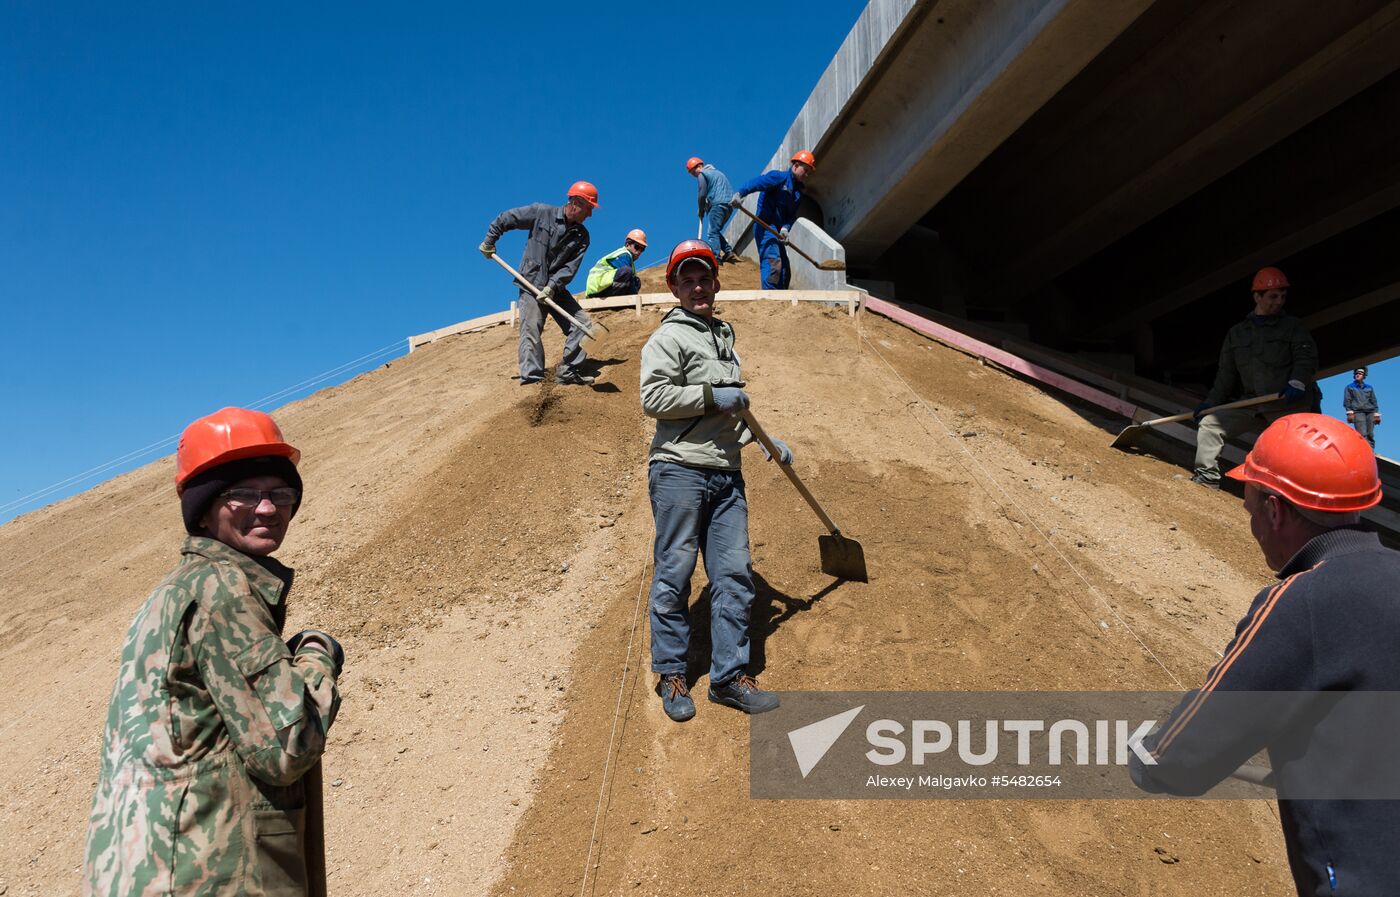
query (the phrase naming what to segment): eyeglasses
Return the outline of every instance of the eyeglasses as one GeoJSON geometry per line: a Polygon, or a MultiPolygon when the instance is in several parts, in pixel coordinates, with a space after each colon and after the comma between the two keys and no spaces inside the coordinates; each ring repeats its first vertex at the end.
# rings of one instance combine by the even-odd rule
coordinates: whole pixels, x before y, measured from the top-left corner
{"type": "Polygon", "coordinates": [[[269,499],[277,508],[284,508],[296,505],[302,496],[298,489],[290,487],[280,487],[269,490],[231,489],[224,492],[219,496],[232,510],[242,510],[253,509],[259,506],[264,498],[269,499]]]}

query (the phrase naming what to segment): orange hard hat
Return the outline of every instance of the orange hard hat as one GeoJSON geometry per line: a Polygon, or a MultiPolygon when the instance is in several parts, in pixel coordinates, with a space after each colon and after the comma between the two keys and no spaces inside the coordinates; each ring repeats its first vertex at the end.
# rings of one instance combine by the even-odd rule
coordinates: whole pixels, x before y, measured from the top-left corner
{"type": "Polygon", "coordinates": [[[816,169],[815,159],[812,153],[807,150],[798,150],[791,158],[790,162],[800,162],[814,170],[816,169]]]}
{"type": "Polygon", "coordinates": [[[688,173],[693,173],[695,169],[703,165],[704,163],[702,159],[698,157],[690,157],[686,162],[686,169],[688,173]]]}
{"type": "Polygon", "coordinates": [[[1273,289],[1286,289],[1290,287],[1289,281],[1283,272],[1275,267],[1263,267],[1255,274],[1252,285],[1252,292],[1263,292],[1273,289]]]}
{"type": "Polygon", "coordinates": [[[1350,426],[1330,416],[1312,413],[1300,413],[1282,417],[1264,430],[1242,464],[1229,471],[1227,477],[1269,489],[1299,507],[1325,512],[1358,512],[1374,506],[1381,501],[1382,491],[1375,454],[1366,441],[1350,426]]]}
{"type": "Polygon", "coordinates": [[[226,407],[188,424],[178,443],[176,481],[177,493],[182,493],[185,485],[190,479],[214,467],[233,461],[257,457],[274,456],[288,458],[294,466],[299,461],[300,452],[285,441],[281,431],[271,417],[263,412],[235,407],[226,407]]]}
{"type": "Polygon", "coordinates": [[[647,240],[645,232],[640,229],[633,229],[628,232],[625,239],[636,243],[646,249],[647,244],[647,240]]]}
{"type": "Polygon", "coordinates": [[[690,239],[681,242],[674,247],[669,257],[666,269],[666,281],[668,286],[673,286],[675,274],[681,264],[691,259],[699,260],[707,264],[712,272],[718,271],[718,264],[714,255],[713,251],[707,243],[701,240],[690,239]]]}
{"type": "Polygon", "coordinates": [[[577,181],[569,189],[567,195],[570,198],[580,198],[589,203],[591,207],[595,209],[599,207],[597,188],[591,183],[584,181],[577,181]]]}

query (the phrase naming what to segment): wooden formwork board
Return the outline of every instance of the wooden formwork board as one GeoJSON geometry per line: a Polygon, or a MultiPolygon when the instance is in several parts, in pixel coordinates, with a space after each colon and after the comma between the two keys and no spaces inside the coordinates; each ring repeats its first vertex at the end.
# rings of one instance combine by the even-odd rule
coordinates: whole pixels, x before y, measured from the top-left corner
{"type": "MultiPolygon", "coordinates": [[[[855,315],[863,293],[854,290],[832,291],[800,290],[784,291],[734,290],[717,293],[717,302],[764,301],[787,301],[794,305],[800,302],[817,302],[846,305],[848,314],[855,315]]],[[[473,332],[502,324],[516,325],[516,304],[512,303],[510,310],[472,319],[408,338],[409,351],[447,336],[473,332]]],[[[639,315],[643,306],[675,304],[676,298],[669,293],[652,293],[629,296],[579,300],[581,307],[588,311],[634,309],[639,315]]]]}
{"type": "Polygon", "coordinates": [[[977,357],[986,359],[1008,369],[1131,419],[1137,411],[1137,406],[1116,396],[1044,367],[933,321],[902,305],[871,296],[864,301],[864,309],[882,315],[922,334],[977,357]]]}

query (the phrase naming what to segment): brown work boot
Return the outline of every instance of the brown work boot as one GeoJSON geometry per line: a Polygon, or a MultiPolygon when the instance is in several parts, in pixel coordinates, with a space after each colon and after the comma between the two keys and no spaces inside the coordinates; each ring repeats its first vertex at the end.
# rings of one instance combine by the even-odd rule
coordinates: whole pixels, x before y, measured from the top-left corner
{"type": "Polygon", "coordinates": [[[741,674],[729,682],[719,686],[711,685],[708,691],[708,697],[710,701],[732,707],[751,714],[767,712],[777,708],[780,702],[778,695],[760,688],[755,678],[746,674],[741,674]]]}
{"type": "Polygon", "coordinates": [[[664,710],[670,719],[677,722],[687,721],[695,715],[695,704],[689,693],[684,677],[680,675],[663,676],[657,686],[657,690],[662,700],[664,710]]]}

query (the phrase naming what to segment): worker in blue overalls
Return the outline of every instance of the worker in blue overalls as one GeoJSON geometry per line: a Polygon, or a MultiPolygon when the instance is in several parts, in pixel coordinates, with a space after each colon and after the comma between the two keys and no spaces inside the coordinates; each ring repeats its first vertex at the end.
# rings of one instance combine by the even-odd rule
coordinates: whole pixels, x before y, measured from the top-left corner
{"type": "Polygon", "coordinates": [[[731,202],[736,208],[740,205],[743,197],[751,193],[760,192],[756,215],[758,219],[777,232],[777,236],[756,222],[753,231],[760,260],[762,289],[786,289],[790,281],[790,270],[786,249],[789,229],[796,220],[804,183],[815,168],[814,154],[804,149],[793,154],[789,170],[771,170],[747,182],[739,188],[731,202]]]}

